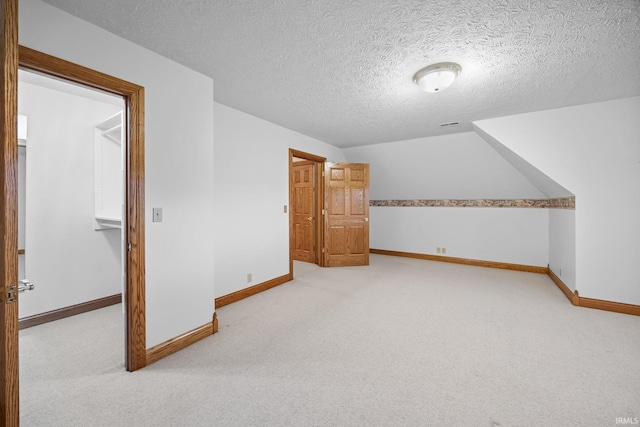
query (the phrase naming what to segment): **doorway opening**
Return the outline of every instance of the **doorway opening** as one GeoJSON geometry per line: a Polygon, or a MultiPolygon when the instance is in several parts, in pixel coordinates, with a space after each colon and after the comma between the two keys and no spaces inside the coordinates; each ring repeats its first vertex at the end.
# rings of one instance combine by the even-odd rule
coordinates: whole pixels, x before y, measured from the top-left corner
{"type": "Polygon", "coordinates": [[[19,327],[23,329],[121,302],[124,285],[124,237],[122,223],[124,201],[123,98],[19,69],[18,108],[19,133],[18,138],[18,207],[19,283],[22,290],[19,307],[19,327]]]}
{"type": "MultiPolygon", "coordinates": [[[[123,101],[123,107],[121,111],[121,130],[113,123],[115,114],[96,124],[95,129],[96,133],[112,132],[109,136],[114,137],[120,132],[121,140],[121,181],[124,193],[124,206],[107,208],[98,213],[98,201],[91,201],[92,208],[97,208],[92,217],[87,220],[89,227],[108,229],[120,226],[123,234],[111,236],[112,244],[121,247],[120,255],[123,268],[123,285],[121,289],[124,307],[125,351],[125,366],[127,370],[133,371],[146,366],[145,302],[144,221],[144,88],[142,87],[25,47],[19,46],[19,68],[38,74],[120,97],[123,101]],[[120,225],[117,217],[120,210],[120,225]]],[[[101,196],[102,202],[106,199],[114,199],[106,193],[101,196]]],[[[114,183],[112,178],[109,183],[103,183],[108,187],[114,183]]],[[[113,150],[107,156],[114,157],[113,150]]],[[[102,163],[109,162],[103,158],[102,163]]]]}
{"type": "Polygon", "coordinates": [[[107,370],[121,370],[125,364],[124,313],[121,303],[124,286],[124,231],[123,227],[124,189],[124,102],[121,96],[116,96],[24,70],[19,70],[18,77],[18,147],[18,206],[19,282],[21,288],[19,306],[20,382],[24,405],[33,405],[51,398],[44,390],[54,382],[67,384],[72,378],[89,376],[107,370]],[[98,309],[104,310],[79,316],[98,309]]]}
{"type": "Polygon", "coordinates": [[[298,266],[298,271],[305,271],[315,268],[314,266],[324,266],[323,250],[324,246],[324,223],[323,218],[324,196],[323,174],[326,158],[297,150],[289,149],[289,191],[290,257],[290,276],[294,277],[295,273],[294,264],[298,266]]]}

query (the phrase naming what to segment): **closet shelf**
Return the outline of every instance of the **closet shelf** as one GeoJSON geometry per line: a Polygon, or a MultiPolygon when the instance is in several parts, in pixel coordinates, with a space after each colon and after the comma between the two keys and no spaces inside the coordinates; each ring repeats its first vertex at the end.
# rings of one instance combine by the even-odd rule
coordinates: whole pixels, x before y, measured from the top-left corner
{"type": "Polygon", "coordinates": [[[121,134],[122,126],[119,124],[115,126],[106,130],[101,131],[101,135],[105,137],[115,143],[120,144],[121,142],[121,134]]]}
{"type": "Polygon", "coordinates": [[[94,151],[94,197],[95,201],[94,218],[94,230],[122,229],[123,201],[124,187],[123,189],[124,166],[122,148],[123,128],[123,112],[118,112],[95,126],[94,151]]]}
{"type": "Polygon", "coordinates": [[[119,218],[114,218],[102,217],[96,216],[95,219],[98,224],[101,228],[114,228],[118,229],[122,228],[122,220],[119,218]]]}

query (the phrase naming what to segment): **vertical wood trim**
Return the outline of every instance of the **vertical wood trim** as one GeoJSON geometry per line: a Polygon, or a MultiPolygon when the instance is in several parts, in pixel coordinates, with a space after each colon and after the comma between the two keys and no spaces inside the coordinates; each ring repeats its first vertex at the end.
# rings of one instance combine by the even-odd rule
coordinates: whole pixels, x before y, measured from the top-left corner
{"type": "Polygon", "coordinates": [[[8,302],[7,297],[7,287],[17,286],[18,275],[17,180],[18,151],[17,146],[17,97],[18,47],[18,0],[1,0],[0,5],[0,88],[3,108],[0,112],[0,131],[2,138],[0,156],[0,174],[2,178],[0,189],[0,203],[3,207],[0,219],[0,240],[2,245],[0,259],[0,275],[2,294],[0,298],[0,317],[3,325],[0,340],[0,426],[17,426],[19,422],[19,377],[18,354],[18,295],[16,289],[15,302],[8,302]]]}
{"type": "Polygon", "coordinates": [[[288,175],[289,189],[289,202],[288,206],[289,226],[289,272],[289,277],[291,281],[293,278],[293,272],[294,250],[295,243],[294,228],[293,203],[294,205],[294,192],[293,169],[293,150],[289,149],[288,175]]]}
{"type": "Polygon", "coordinates": [[[134,371],[146,366],[147,351],[146,345],[145,266],[145,223],[144,219],[145,193],[144,132],[144,88],[140,88],[127,96],[127,113],[129,120],[129,129],[126,173],[127,177],[126,200],[127,219],[126,240],[130,245],[127,258],[126,277],[126,293],[125,297],[127,330],[127,343],[126,362],[127,370],[134,371]]]}
{"type": "Polygon", "coordinates": [[[323,247],[321,256],[322,262],[322,266],[329,266],[328,260],[329,256],[328,239],[329,227],[330,205],[328,200],[331,194],[329,186],[330,186],[330,170],[331,162],[325,162],[323,169],[323,179],[322,183],[323,191],[323,198],[322,205],[325,210],[325,214],[322,219],[323,227],[323,235],[325,239],[323,242],[323,247]]]}
{"type": "Polygon", "coordinates": [[[366,233],[365,256],[365,265],[370,265],[370,202],[369,204],[370,196],[370,165],[366,163],[365,170],[366,177],[365,180],[365,186],[364,197],[366,198],[365,207],[365,225],[366,233]]]}
{"type": "Polygon", "coordinates": [[[317,219],[316,224],[316,262],[319,266],[324,267],[326,266],[324,262],[323,251],[325,238],[324,229],[324,217],[322,213],[325,208],[324,197],[325,186],[323,177],[325,161],[323,160],[322,162],[318,162],[316,168],[316,212],[315,214],[317,219]]]}
{"type": "Polygon", "coordinates": [[[100,72],[34,50],[20,45],[19,50],[19,63],[21,67],[66,80],[112,93],[123,97],[125,101],[125,113],[127,118],[129,132],[126,136],[127,163],[126,168],[126,242],[131,245],[131,250],[127,252],[125,305],[126,315],[126,368],[131,372],[146,366],[145,284],[145,247],[144,194],[145,190],[144,135],[144,88],[140,86],[100,72]]]}

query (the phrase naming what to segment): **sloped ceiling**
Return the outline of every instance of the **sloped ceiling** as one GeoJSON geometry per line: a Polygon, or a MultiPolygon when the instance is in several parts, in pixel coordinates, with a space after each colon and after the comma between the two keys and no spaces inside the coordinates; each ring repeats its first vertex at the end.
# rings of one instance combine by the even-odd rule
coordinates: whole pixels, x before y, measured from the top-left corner
{"type": "Polygon", "coordinates": [[[508,162],[526,178],[528,182],[536,188],[548,198],[563,198],[573,196],[573,193],[568,190],[515,153],[490,135],[474,123],[474,129],[476,133],[498,152],[498,154],[508,162]]]}
{"type": "Polygon", "coordinates": [[[519,113],[640,95],[640,2],[636,0],[452,0],[441,1],[407,0],[116,0],[107,1],[45,0],[55,6],[215,79],[215,101],[340,147],[370,144],[472,130],[471,121],[519,113]],[[439,61],[458,61],[463,72],[451,88],[436,94],[423,93],[412,83],[412,75],[420,68],[439,61]],[[440,123],[460,121],[461,126],[441,128],[440,123]]]}

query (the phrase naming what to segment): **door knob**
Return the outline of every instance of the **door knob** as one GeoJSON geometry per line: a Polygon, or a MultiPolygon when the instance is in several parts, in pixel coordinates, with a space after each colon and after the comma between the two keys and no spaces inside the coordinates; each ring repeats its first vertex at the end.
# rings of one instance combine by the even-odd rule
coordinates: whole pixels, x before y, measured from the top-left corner
{"type": "Polygon", "coordinates": [[[33,290],[35,286],[29,280],[23,279],[25,280],[19,280],[18,291],[19,292],[23,292],[29,290],[33,290]]]}

